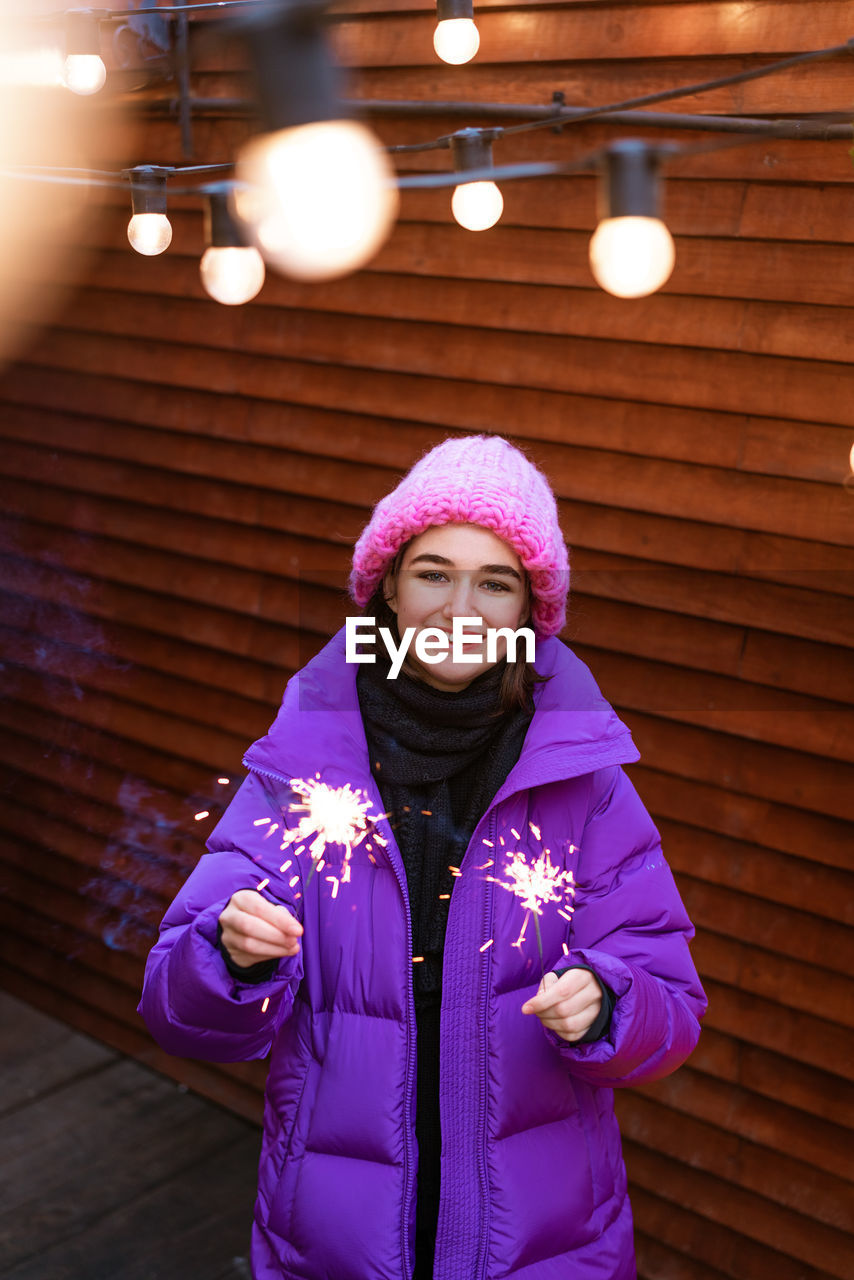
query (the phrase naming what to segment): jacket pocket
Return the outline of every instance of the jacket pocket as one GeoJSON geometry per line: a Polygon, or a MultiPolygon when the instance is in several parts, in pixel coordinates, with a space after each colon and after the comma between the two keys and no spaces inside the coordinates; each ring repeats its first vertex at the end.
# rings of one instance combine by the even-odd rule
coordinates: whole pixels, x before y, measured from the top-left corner
{"type": "Polygon", "coordinates": [[[315,1058],[309,1058],[295,1110],[293,1123],[288,1140],[286,1152],[271,1201],[268,1226],[279,1236],[286,1239],[290,1236],[294,1203],[303,1162],[305,1156],[321,1068],[315,1058]]]}

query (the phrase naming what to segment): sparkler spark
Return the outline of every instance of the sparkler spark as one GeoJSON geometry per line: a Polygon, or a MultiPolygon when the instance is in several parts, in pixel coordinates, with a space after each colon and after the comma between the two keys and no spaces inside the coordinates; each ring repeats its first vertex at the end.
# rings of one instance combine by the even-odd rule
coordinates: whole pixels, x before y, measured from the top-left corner
{"type": "Polygon", "coordinates": [[[196,821],[201,821],[209,816],[209,810],[202,810],[204,811],[197,812],[194,816],[196,821]]]}
{"type": "Polygon", "coordinates": [[[264,1013],[266,1012],[270,1002],[270,997],[265,997],[262,1005],[261,1012],[264,1013]]]}
{"type": "MultiPolygon", "coordinates": [[[[539,922],[544,906],[550,903],[560,903],[566,907],[566,897],[574,898],[575,884],[573,871],[552,865],[549,849],[544,849],[535,860],[529,861],[521,850],[516,850],[508,853],[504,871],[508,879],[504,880],[492,875],[486,878],[521,899],[525,915],[519,936],[512,945],[521,948],[526,932],[529,919],[533,915],[541,966],[541,974],[544,974],[544,959],[539,922]]],[[[558,907],[559,914],[571,922],[571,915],[558,907]]],[[[539,839],[540,834],[533,824],[528,824],[539,839]]],[[[574,909],[569,905],[568,912],[574,909]]]]}
{"type": "Polygon", "coordinates": [[[543,905],[552,902],[562,902],[568,892],[574,895],[574,877],[571,871],[553,867],[549,852],[546,848],[534,862],[528,862],[523,852],[517,850],[508,855],[505,872],[509,877],[508,882],[490,877],[498,884],[520,898],[526,911],[542,915],[543,905]]]}
{"type": "MultiPolygon", "coordinates": [[[[349,784],[335,788],[321,782],[318,773],[312,779],[292,778],[289,785],[300,798],[288,806],[288,812],[301,815],[297,825],[283,832],[279,851],[285,851],[303,841],[294,851],[297,855],[308,849],[312,864],[306,883],[325,866],[327,848],[331,845],[344,845],[343,871],[338,876],[326,877],[333,885],[333,897],[337,896],[339,885],[349,883],[351,879],[350,859],[353,851],[369,834],[382,847],[387,843],[371,823],[389,815],[368,816],[372,802],[362,790],[352,788],[349,784]]],[[[292,863],[286,861],[281,870],[287,869],[292,863]]],[[[370,853],[369,858],[376,866],[376,861],[370,853]]]]}

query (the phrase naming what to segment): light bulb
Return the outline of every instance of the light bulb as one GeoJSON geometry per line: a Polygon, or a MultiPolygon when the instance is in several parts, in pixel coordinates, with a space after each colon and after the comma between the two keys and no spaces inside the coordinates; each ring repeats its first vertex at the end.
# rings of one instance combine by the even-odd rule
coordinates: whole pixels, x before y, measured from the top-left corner
{"type": "Polygon", "coordinates": [[[248,302],[258,294],[265,280],[265,269],[263,259],[255,247],[221,246],[207,248],[200,262],[200,272],[202,283],[207,293],[215,300],[226,305],[238,305],[248,302]]]}
{"type": "Polygon", "coordinates": [[[138,252],[146,256],[154,256],[164,252],[171,242],[172,236],[172,228],[167,216],[162,213],[137,213],[132,216],[129,222],[127,232],[130,244],[138,252]]]}
{"type": "Polygon", "coordinates": [[[675,249],[669,230],[662,221],[653,217],[623,216],[603,219],[599,224],[590,242],[589,253],[591,270],[597,282],[602,288],[618,297],[632,298],[649,295],[658,289],[667,281],[674,267],[675,249]]]}
{"type": "Polygon", "coordinates": [[[440,59],[449,64],[460,65],[470,61],[478,51],[480,40],[479,32],[473,20],[468,18],[455,18],[440,21],[435,29],[433,39],[434,50],[440,59]]]}
{"type": "Polygon", "coordinates": [[[392,228],[399,202],[394,173],[383,149],[368,129],[352,120],[318,121],[253,138],[238,156],[233,203],[236,214],[268,263],[296,279],[311,280],[331,279],[358,269],[375,255],[392,228]]]}
{"type": "Polygon", "coordinates": [[[76,94],[83,96],[94,94],[104,87],[107,75],[105,63],[98,54],[68,54],[64,64],[64,81],[67,88],[76,94]]]}
{"type": "Polygon", "coordinates": [[[478,181],[459,185],[455,188],[451,202],[453,216],[460,225],[472,231],[479,231],[492,227],[500,219],[504,206],[503,197],[497,185],[490,181],[478,181]]]}

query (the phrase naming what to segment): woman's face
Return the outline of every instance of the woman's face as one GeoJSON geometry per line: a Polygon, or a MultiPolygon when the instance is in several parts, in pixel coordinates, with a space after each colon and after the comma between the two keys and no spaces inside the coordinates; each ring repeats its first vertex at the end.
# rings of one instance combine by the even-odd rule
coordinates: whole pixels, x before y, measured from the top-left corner
{"type": "MultiPolygon", "coordinates": [[[[398,633],[402,636],[408,627],[416,628],[409,650],[409,661],[426,684],[445,691],[460,691],[494,663],[487,661],[485,638],[480,645],[467,641],[466,654],[480,657],[477,662],[454,663],[451,651],[439,662],[428,665],[419,662],[414,649],[416,634],[427,628],[438,628],[451,637],[454,618],[479,618],[483,634],[486,628],[519,628],[528,617],[528,579],[517,554],[497,535],[481,526],[469,524],[449,524],[428,529],[409,543],[396,578],[386,575],[385,592],[389,605],[397,615],[398,633]]],[[[497,649],[498,661],[505,657],[507,643],[499,637],[497,649]]],[[[466,627],[469,638],[477,635],[476,625],[466,627]]],[[[525,653],[522,645],[517,654],[525,653]]]]}

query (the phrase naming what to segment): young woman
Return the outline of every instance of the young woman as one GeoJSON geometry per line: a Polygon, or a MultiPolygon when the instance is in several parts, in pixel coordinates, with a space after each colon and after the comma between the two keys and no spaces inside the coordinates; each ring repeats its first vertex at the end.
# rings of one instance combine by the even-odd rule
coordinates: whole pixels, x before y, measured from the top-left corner
{"type": "Polygon", "coordinates": [[[343,630],[290,682],[272,730],[246,753],[247,779],[212,835],[202,859],[169,909],[149,959],[140,1009],[157,1041],[170,1053],[224,1062],[271,1056],[253,1238],[255,1280],[410,1280],[523,1280],[626,1280],[635,1275],[631,1217],[612,1090],[667,1075],[694,1049],[705,1001],[687,946],[693,931],[661,852],[658,833],[621,766],[639,758],[630,736],[581,662],[556,638],[565,621],[569,563],[547,481],[517,449],[497,436],[448,440],[426,455],[378,506],[355,548],[351,595],[394,639],[413,642],[398,676],[382,643],[374,644],[375,663],[350,661],[343,630]],[[322,867],[309,852],[317,830],[306,793],[319,786],[356,789],[370,806],[368,832],[350,848],[329,843],[322,867]],[[554,896],[531,920],[510,868],[540,864],[555,880],[554,896]],[[462,617],[501,635],[494,651],[470,639],[464,655],[440,651],[462,617]],[[536,662],[508,661],[507,633],[527,625],[536,635],[536,662]],[[413,645],[428,630],[435,660],[413,645]]]}

